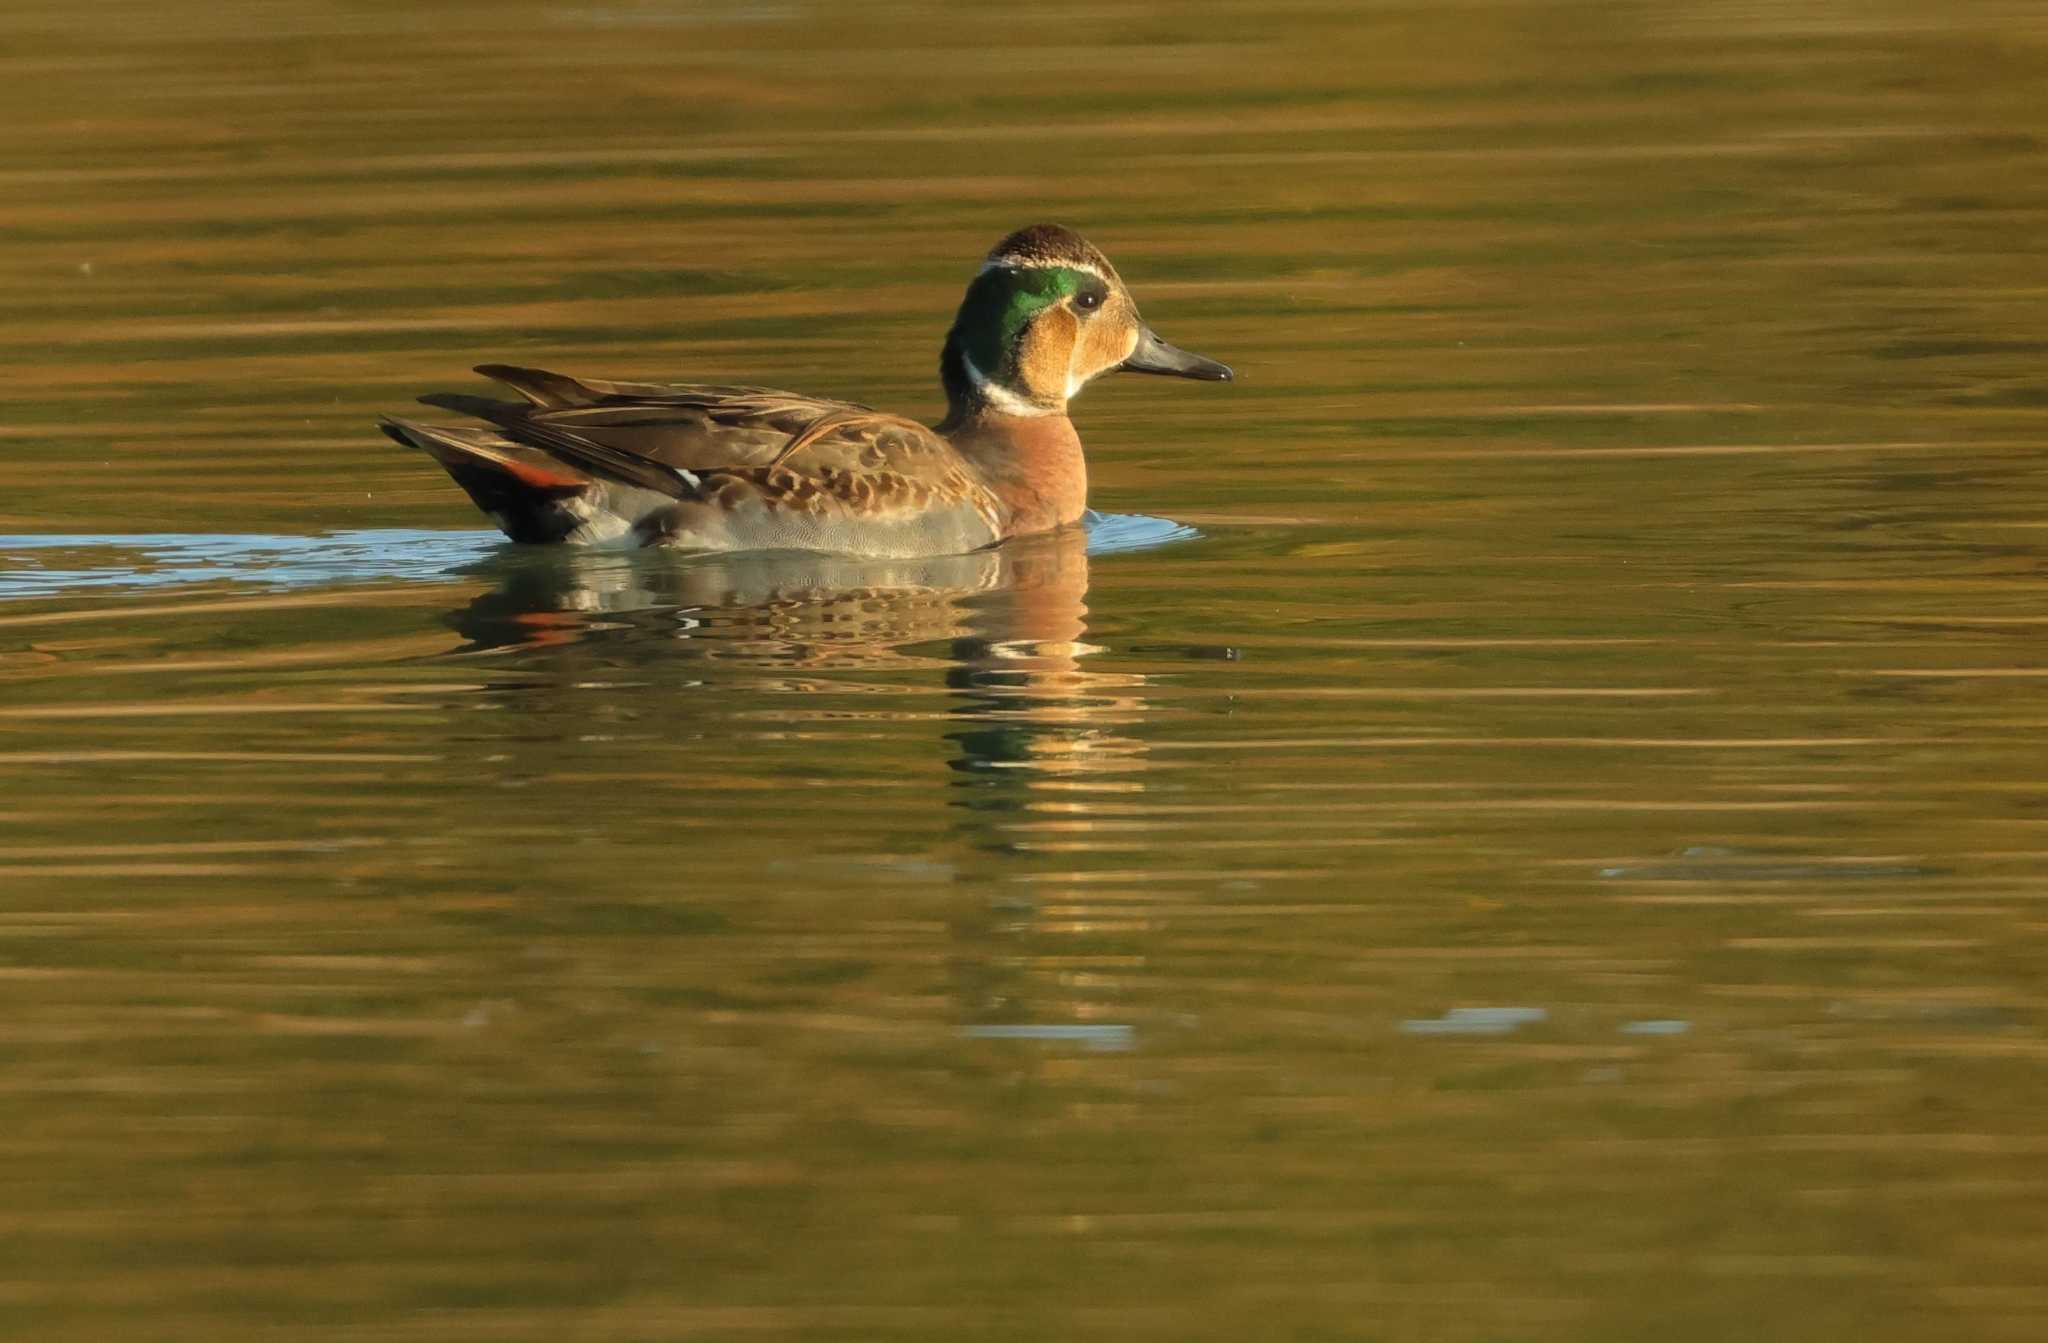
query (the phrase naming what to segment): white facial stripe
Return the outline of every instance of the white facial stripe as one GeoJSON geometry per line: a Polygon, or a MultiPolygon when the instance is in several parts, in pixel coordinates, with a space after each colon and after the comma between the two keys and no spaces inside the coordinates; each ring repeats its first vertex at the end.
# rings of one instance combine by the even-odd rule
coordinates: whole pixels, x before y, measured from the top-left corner
{"type": "Polygon", "coordinates": [[[988,379],[963,351],[961,361],[970,380],[982,398],[992,407],[1003,414],[1020,417],[1035,417],[1054,413],[1051,409],[1036,405],[988,379]]]}
{"type": "Polygon", "coordinates": [[[977,276],[996,269],[1067,269],[1087,274],[1107,283],[1106,278],[1100,270],[1091,263],[1059,260],[1059,261],[1011,256],[989,258],[977,272],[977,276]]]}

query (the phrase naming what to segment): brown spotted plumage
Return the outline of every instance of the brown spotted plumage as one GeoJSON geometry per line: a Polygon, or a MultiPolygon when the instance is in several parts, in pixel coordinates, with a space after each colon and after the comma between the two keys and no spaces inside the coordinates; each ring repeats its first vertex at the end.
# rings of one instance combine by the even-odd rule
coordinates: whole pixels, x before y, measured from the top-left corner
{"type": "Polygon", "coordinates": [[[971,282],[941,357],[949,414],[934,428],[863,406],[756,387],[604,381],[494,363],[477,369],[517,392],[519,401],[450,394],[422,397],[424,403],[482,419],[489,428],[435,426],[387,417],[381,427],[396,441],[429,452],[513,540],[720,550],[800,550],[907,557],[967,552],[1015,535],[1070,525],[1085,511],[1087,468],[1066,405],[1090,379],[1116,369],[1222,380],[1228,368],[1169,346],[1150,331],[1107,258],[1069,229],[1041,224],[1004,238],[971,282]]]}

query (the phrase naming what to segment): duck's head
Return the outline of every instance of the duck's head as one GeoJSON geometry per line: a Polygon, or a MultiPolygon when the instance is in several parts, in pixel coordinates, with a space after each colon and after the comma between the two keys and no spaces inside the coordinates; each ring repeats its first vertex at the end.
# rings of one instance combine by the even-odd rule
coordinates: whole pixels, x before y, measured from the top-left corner
{"type": "Polygon", "coordinates": [[[947,339],[941,366],[953,420],[984,414],[1035,416],[1064,413],[1067,402],[1097,375],[1118,370],[1227,381],[1232,371],[1221,363],[1181,350],[1160,339],[1140,318],[1135,302],[1107,258],[1077,233],[1058,225],[1040,224],[1014,232],[996,245],[971,283],[947,339]]]}

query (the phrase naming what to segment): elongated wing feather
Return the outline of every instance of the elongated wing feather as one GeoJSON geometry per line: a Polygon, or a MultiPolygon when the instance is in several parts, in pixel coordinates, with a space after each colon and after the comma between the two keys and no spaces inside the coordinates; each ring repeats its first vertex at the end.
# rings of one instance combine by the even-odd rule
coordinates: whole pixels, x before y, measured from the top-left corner
{"type": "Polygon", "coordinates": [[[559,409],[628,403],[669,404],[757,403],[763,406],[802,402],[833,407],[856,404],[808,397],[754,385],[695,384],[660,384],[577,378],[545,370],[502,364],[477,365],[473,371],[509,386],[539,409],[559,409]]]}
{"type": "Polygon", "coordinates": [[[535,416],[528,407],[480,398],[455,398],[456,407],[498,426],[511,440],[543,449],[567,463],[594,474],[656,491],[678,500],[693,497],[699,481],[692,474],[649,456],[561,429],[535,416]]]}

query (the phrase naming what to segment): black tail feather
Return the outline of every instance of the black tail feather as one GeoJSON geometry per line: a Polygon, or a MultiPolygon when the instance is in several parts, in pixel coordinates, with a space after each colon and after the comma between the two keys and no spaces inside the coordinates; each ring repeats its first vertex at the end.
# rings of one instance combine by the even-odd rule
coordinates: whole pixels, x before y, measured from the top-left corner
{"type": "Polygon", "coordinates": [[[430,453],[468,495],[513,541],[534,544],[560,542],[585,522],[587,512],[569,507],[569,501],[585,493],[593,482],[529,446],[489,440],[488,431],[443,429],[386,417],[378,426],[394,442],[430,453]]]}

